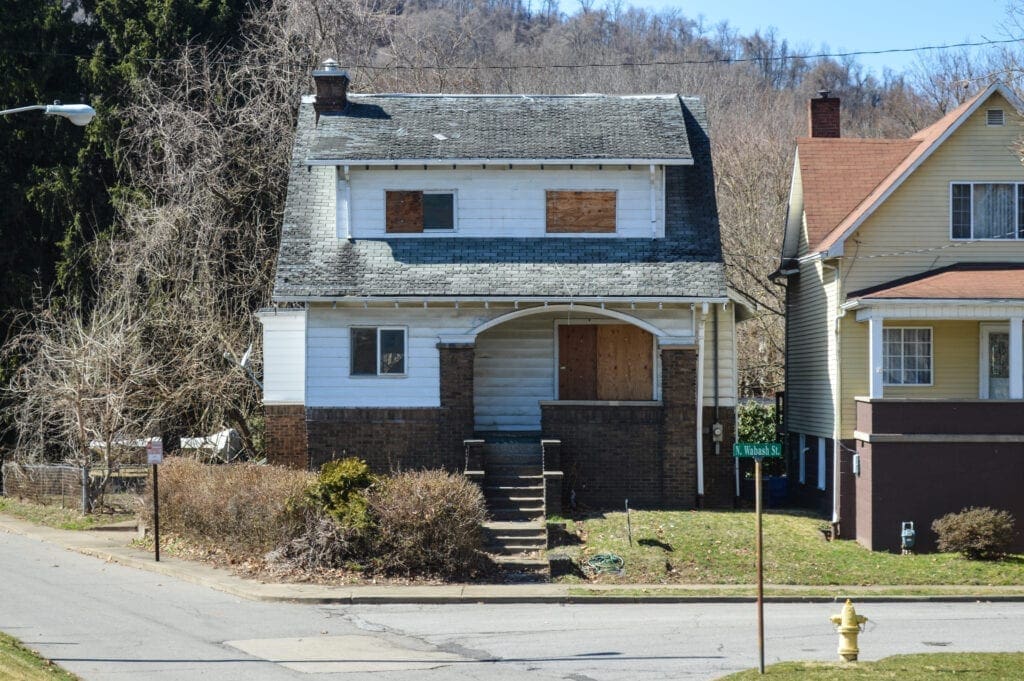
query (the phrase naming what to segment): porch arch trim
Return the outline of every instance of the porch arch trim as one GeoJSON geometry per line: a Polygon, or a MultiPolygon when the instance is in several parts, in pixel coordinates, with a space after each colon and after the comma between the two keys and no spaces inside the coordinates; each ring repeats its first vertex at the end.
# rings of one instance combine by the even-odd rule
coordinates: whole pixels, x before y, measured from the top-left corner
{"type": "Polygon", "coordinates": [[[532,307],[514,311],[504,314],[480,324],[469,332],[466,337],[474,340],[480,334],[494,327],[519,318],[550,312],[578,312],[588,315],[601,316],[619,320],[641,328],[659,339],[667,337],[666,333],[656,326],[635,316],[623,312],[586,305],[556,304],[552,305],[532,307]]]}

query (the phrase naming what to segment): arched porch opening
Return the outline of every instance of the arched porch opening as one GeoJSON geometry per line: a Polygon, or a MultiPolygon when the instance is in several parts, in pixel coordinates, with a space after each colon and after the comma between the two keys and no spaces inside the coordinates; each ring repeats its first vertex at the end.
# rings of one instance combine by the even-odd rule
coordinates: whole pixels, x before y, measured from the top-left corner
{"type": "Polygon", "coordinates": [[[602,404],[611,402],[652,403],[660,398],[660,365],[657,340],[665,335],[660,328],[635,316],[619,311],[581,305],[550,305],[511,312],[482,324],[471,332],[475,339],[474,379],[474,418],[476,430],[483,432],[506,431],[537,432],[541,430],[541,404],[552,401],[602,404]]]}

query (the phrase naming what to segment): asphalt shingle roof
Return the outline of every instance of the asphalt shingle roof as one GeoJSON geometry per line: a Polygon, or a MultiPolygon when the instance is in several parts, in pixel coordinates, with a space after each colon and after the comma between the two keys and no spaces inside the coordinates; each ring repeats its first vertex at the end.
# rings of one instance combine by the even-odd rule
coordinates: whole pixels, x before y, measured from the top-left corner
{"type": "Polygon", "coordinates": [[[343,112],[322,114],[308,157],[312,161],[507,159],[564,159],[587,160],[618,159],[655,159],[688,161],[692,158],[677,96],[627,97],[600,95],[566,96],[537,95],[507,96],[443,95],[350,95],[349,105],[343,112]]]}
{"type": "MultiPolygon", "coordinates": [[[[670,98],[678,117],[676,149],[686,148],[695,164],[666,167],[666,236],[658,239],[508,238],[339,239],[335,232],[334,168],[306,164],[318,142],[318,126],[337,126],[324,115],[317,127],[311,103],[300,106],[273,298],[279,302],[315,297],[368,296],[496,296],[725,297],[726,287],[705,110],[697,98],[670,98]]],[[[556,130],[548,130],[545,150],[564,144],[556,130]]],[[[666,99],[635,99],[663,112],[666,99]]],[[[436,107],[426,97],[402,100],[436,107]]]]}

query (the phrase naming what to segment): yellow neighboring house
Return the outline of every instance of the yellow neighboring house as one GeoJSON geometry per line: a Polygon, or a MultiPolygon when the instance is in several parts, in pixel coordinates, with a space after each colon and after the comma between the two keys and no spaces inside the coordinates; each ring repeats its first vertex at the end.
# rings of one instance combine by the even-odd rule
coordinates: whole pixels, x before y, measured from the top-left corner
{"type": "Polygon", "coordinates": [[[826,92],[809,102],[810,137],[798,139],[781,264],[774,275],[787,289],[787,378],[784,404],[791,488],[798,501],[831,514],[836,532],[876,550],[899,550],[902,523],[914,522],[918,550],[934,549],[933,519],[974,504],[1010,510],[1024,525],[1024,347],[1024,167],[1021,160],[1022,104],[1006,86],[996,83],[909,139],[857,139],[840,137],[840,101],[826,92]]]}

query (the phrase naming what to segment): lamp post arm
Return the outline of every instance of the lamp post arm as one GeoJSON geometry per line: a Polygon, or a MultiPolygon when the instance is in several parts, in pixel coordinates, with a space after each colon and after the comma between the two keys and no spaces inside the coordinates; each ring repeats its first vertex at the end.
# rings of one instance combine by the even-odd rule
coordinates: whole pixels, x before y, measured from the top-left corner
{"type": "Polygon", "coordinates": [[[4,110],[0,110],[0,115],[5,115],[37,110],[45,110],[47,106],[43,105],[32,105],[28,106],[4,110]]]}

